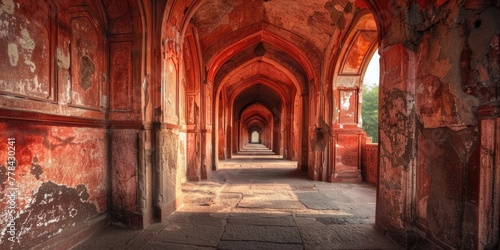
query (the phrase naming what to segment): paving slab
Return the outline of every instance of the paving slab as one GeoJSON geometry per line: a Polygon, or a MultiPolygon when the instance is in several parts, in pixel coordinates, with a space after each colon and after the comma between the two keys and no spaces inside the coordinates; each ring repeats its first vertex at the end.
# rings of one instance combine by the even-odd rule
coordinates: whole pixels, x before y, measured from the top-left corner
{"type": "Polygon", "coordinates": [[[152,240],[151,239],[159,232],[147,230],[143,230],[140,234],[127,244],[126,245],[124,248],[131,249],[141,249],[152,240]]]}
{"type": "Polygon", "coordinates": [[[273,190],[286,191],[290,191],[294,190],[294,187],[289,184],[279,183],[253,183],[250,185],[250,189],[253,190],[273,190]]]}
{"type": "Polygon", "coordinates": [[[319,190],[317,186],[313,184],[305,183],[299,183],[294,185],[293,186],[293,190],[300,191],[317,191],[319,190]]]}
{"type": "Polygon", "coordinates": [[[386,238],[374,229],[372,225],[340,225],[336,224],[330,225],[325,225],[319,222],[315,225],[305,226],[299,228],[304,244],[305,249],[383,249],[400,249],[398,246],[388,243],[386,238]]]}
{"type": "Polygon", "coordinates": [[[223,227],[226,223],[227,213],[215,213],[193,212],[176,212],[170,216],[166,219],[167,223],[172,222],[176,223],[201,225],[215,227],[223,227]]]}
{"type": "Polygon", "coordinates": [[[191,245],[187,245],[170,243],[154,242],[148,244],[142,248],[140,249],[149,250],[213,250],[218,249],[214,247],[210,247],[191,245]]]}
{"type": "Polygon", "coordinates": [[[243,197],[243,194],[239,193],[229,193],[223,192],[219,194],[216,201],[217,202],[226,206],[234,207],[235,206],[240,202],[243,197]]]}
{"type": "Polygon", "coordinates": [[[236,249],[241,250],[300,250],[304,249],[302,244],[287,244],[267,242],[251,241],[221,241],[216,249],[227,250],[232,250],[236,249]]]}
{"type": "Polygon", "coordinates": [[[306,206],[307,208],[317,210],[337,210],[339,209],[334,200],[332,200],[330,196],[325,193],[317,191],[315,192],[306,192],[296,191],[295,193],[297,196],[300,202],[306,206]]]}
{"type": "Polygon", "coordinates": [[[233,225],[246,225],[269,226],[294,226],[296,225],[292,215],[281,215],[277,214],[272,216],[268,215],[251,213],[245,214],[238,214],[232,213],[227,219],[227,223],[233,225]]]}
{"type": "Polygon", "coordinates": [[[98,234],[73,248],[77,250],[98,249],[123,249],[135,238],[143,231],[130,229],[114,226],[110,226],[98,234]]]}
{"type": "Polygon", "coordinates": [[[374,215],[373,211],[375,211],[376,205],[375,203],[363,203],[357,202],[355,203],[348,203],[350,204],[343,203],[339,203],[338,206],[340,209],[349,213],[356,217],[365,218],[369,217],[374,215]]]}
{"type": "Polygon", "coordinates": [[[303,208],[303,204],[298,201],[286,200],[280,200],[262,199],[256,198],[254,199],[243,199],[238,205],[239,208],[247,208],[264,209],[268,208],[273,209],[299,209],[303,208]]]}
{"type": "Polygon", "coordinates": [[[301,237],[297,227],[268,226],[240,225],[234,225],[228,224],[221,239],[227,241],[259,241],[263,242],[286,243],[294,243],[298,244],[302,243],[301,237]]]}
{"type": "Polygon", "coordinates": [[[354,202],[352,198],[347,195],[343,190],[333,190],[326,192],[327,191],[323,191],[326,195],[330,197],[333,201],[340,203],[350,203],[354,202]]]}
{"type": "Polygon", "coordinates": [[[243,195],[243,199],[238,203],[237,207],[248,208],[262,208],[285,209],[298,209],[303,208],[303,205],[288,192],[270,191],[269,190],[265,191],[258,190],[256,191],[252,191],[252,193],[243,195]]]}
{"type": "Polygon", "coordinates": [[[223,232],[224,228],[222,227],[202,225],[183,223],[176,223],[170,222],[164,229],[152,238],[151,242],[173,243],[187,245],[192,245],[208,247],[216,247],[223,232]]]}
{"type": "Polygon", "coordinates": [[[251,184],[249,183],[244,183],[242,184],[237,184],[225,185],[225,186],[222,190],[222,192],[229,193],[247,193],[251,192],[251,184]]]}

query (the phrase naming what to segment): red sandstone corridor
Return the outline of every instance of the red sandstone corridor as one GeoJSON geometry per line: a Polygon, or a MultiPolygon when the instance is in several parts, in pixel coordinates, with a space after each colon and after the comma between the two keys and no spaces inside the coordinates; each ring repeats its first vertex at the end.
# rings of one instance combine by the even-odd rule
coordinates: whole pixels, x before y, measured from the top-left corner
{"type": "MultiPolygon", "coordinates": [[[[284,217],[275,219],[288,230],[286,242],[306,248],[344,248],[344,243],[355,244],[374,238],[381,246],[409,248],[448,249],[498,249],[500,242],[500,18],[500,0],[147,0],[0,0],[0,249],[69,249],[111,227],[135,229],[152,242],[184,244],[171,230],[172,219],[184,209],[194,205],[195,190],[210,182],[207,192],[224,192],[228,201],[214,199],[216,206],[223,204],[232,209],[252,203],[252,192],[263,191],[255,203],[265,206],[296,204],[299,210],[281,211],[284,217]],[[294,162],[294,171],[311,191],[300,190],[293,182],[282,183],[278,173],[270,169],[267,187],[250,187],[232,196],[224,187],[236,187],[221,180],[228,163],[243,160],[256,163],[261,161],[294,162]],[[310,216],[311,211],[299,216],[308,202],[319,205],[334,202],[340,208],[349,204],[330,197],[326,187],[343,187],[342,193],[356,201],[352,190],[372,185],[370,224],[357,217],[337,217],[333,210],[327,219],[310,216]],[[379,64],[376,91],[364,85],[368,64],[375,54],[379,64]],[[257,158],[247,147],[263,145],[257,158]],[[342,235],[349,227],[366,233],[342,235]],[[375,107],[370,117],[361,110],[370,106],[375,107]]],[[[231,248],[232,241],[276,243],[258,230],[258,225],[237,222],[250,220],[237,211],[223,214],[223,218],[206,217],[207,221],[224,222],[211,247],[231,248]],[[242,224],[254,229],[252,238],[243,238],[242,224]]],[[[246,171],[235,171],[238,180],[244,179],[246,171]]],[[[262,180],[252,169],[250,180],[262,180]]]]}

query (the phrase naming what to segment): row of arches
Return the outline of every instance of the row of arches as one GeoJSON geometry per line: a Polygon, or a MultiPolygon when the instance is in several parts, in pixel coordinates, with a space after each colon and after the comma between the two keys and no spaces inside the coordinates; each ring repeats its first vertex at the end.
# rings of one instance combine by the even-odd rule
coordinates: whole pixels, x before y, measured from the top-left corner
{"type": "MultiPolygon", "coordinates": [[[[235,42],[231,44],[213,43],[204,54],[213,57],[206,59],[206,64],[196,64],[191,60],[200,54],[189,54],[186,76],[198,79],[190,79],[188,85],[195,82],[207,84],[205,90],[198,92],[200,97],[189,96],[186,100],[193,105],[192,98],[209,100],[214,103],[195,104],[199,107],[207,107],[200,109],[212,113],[213,106],[213,122],[207,117],[204,122],[213,132],[213,157],[211,165],[215,169],[219,160],[228,159],[239,150],[248,137],[245,132],[250,130],[245,117],[242,117],[243,107],[258,104],[270,114],[272,118],[261,115],[254,121],[260,121],[259,129],[269,133],[269,142],[265,142],[273,151],[287,159],[296,160],[302,169],[314,164],[311,158],[312,152],[311,137],[314,127],[320,126],[327,119],[332,120],[339,119],[336,108],[340,106],[340,101],[334,103],[329,100],[340,100],[338,87],[355,89],[354,95],[359,96],[363,71],[376,48],[376,28],[374,19],[368,11],[361,11],[356,18],[357,23],[350,28],[350,34],[342,39],[352,44],[340,51],[331,58],[331,64],[339,68],[330,70],[336,79],[314,80],[324,78],[319,69],[313,69],[312,64],[320,60],[314,56],[321,53],[313,50],[312,57],[304,54],[303,49],[282,39],[278,34],[272,33],[276,27],[265,30],[269,24],[259,23],[254,25],[255,33],[246,34],[246,29],[229,35],[235,42]],[[311,92],[319,92],[324,89],[330,89],[331,99],[322,94],[310,96],[311,92]],[[313,120],[312,117],[328,110],[327,117],[322,116],[323,121],[313,120]],[[200,69],[204,66],[207,70],[205,76],[199,72],[192,73],[193,70],[200,69]],[[349,66],[353,72],[340,71],[349,66]],[[227,46],[223,49],[215,49],[216,46],[227,46]],[[212,50],[221,52],[212,56],[212,50]],[[352,53],[347,56],[347,49],[352,53]]],[[[185,45],[184,51],[200,51],[199,44],[191,40],[197,35],[189,33],[195,28],[187,30],[185,45]]],[[[357,117],[348,123],[357,126],[360,114],[360,107],[357,98],[353,103],[356,112],[348,115],[357,117]]],[[[206,117],[206,113],[194,116],[206,117]]],[[[197,63],[201,63],[202,59],[198,59],[197,63]]],[[[188,110],[197,110],[189,107],[188,110]]]]}
{"type": "MultiPolygon", "coordinates": [[[[274,0],[270,1],[166,0],[149,1],[137,0],[42,1],[12,0],[2,2],[0,14],[0,52],[6,60],[0,62],[1,134],[7,138],[32,131],[19,146],[25,148],[23,162],[19,162],[21,193],[28,196],[50,181],[73,188],[88,187],[91,216],[103,215],[99,220],[111,219],[140,227],[167,216],[182,204],[182,181],[209,179],[221,160],[229,159],[258,133],[259,141],[284,158],[296,161],[312,180],[330,181],[359,180],[360,143],[363,137],[360,115],[363,89],[360,85],[369,59],[378,47],[381,61],[378,198],[376,227],[409,238],[415,232],[434,241],[441,247],[476,248],[498,240],[499,195],[495,192],[498,182],[498,88],[498,4],[493,1],[412,1],[406,2],[370,0],[331,1],[327,0],[296,1],[274,0]],[[29,169],[36,164],[45,167],[42,177],[29,175],[29,169]],[[76,158],[69,161],[60,156],[65,154],[76,158]],[[65,172],[76,174],[74,178],[66,178],[65,172]]],[[[45,228],[38,228],[28,234],[37,245],[41,234],[48,239],[45,228]]],[[[24,202],[18,211],[30,211],[30,202],[24,202]]],[[[58,225],[70,227],[73,223],[61,221],[58,225]]]]}
{"type": "MultiPolygon", "coordinates": [[[[299,168],[307,170],[312,180],[339,181],[347,179],[359,179],[360,149],[363,132],[360,126],[361,121],[362,81],[369,60],[380,45],[381,65],[381,113],[383,122],[381,128],[379,199],[377,211],[378,227],[389,231],[417,221],[424,231],[438,222],[432,211],[440,215],[445,208],[431,197],[444,197],[431,189],[415,193],[415,186],[430,186],[431,179],[437,183],[449,182],[444,177],[426,172],[426,164],[433,165],[422,148],[433,139],[419,137],[419,124],[426,128],[448,127],[454,129],[475,125],[471,118],[477,100],[456,92],[457,86],[451,88],[450,95],[457,105],[466,108],[457,110],[461,122],[451,119],[450,106],[426,108],[423,100],[427,98],[419,84],[453,84],[449,77],[464,69],[457,60],[458,56],[450,51],[445,52],[454,63],[450,75],[446,75],[426,65],[425,60],[441,61],[425,47],[443,48],[440,42],[418,34],[423,30],[406,20],[399,11],[403,9],[420,10],[423,16],[430,17],[426,9],[437,7],[421,2],[400,6],[394,2],[368,1],[354,1],[352,6],[343,6],[337,32],[326,29],[321,31],[328,34],[326,41],[319,37],[307,37],[300,28],[292,30],[268,21],[246,22],[220,26],[218,30],[205,20],[219,20],[216,15],[231,11],[213,1],[193,1],[183,14],[175,11],[165,17],[173,24],[166,29],[176,37],[184,38],[184,27],[190,22],[197,27],[202,64],[206,74],[203,81],[213,90],[208,107],[213,108],[212,119],[208,131],[212,131],[212,148],[210,146],[212,169],[216,169],[219,160],[228,159],[248,141],[249,131],[265,130],[260,135],[275,153],[298,162],[299,168]],[[282,103],[274,104],[264,98],[255,98],[249,85],[259,85],[268,89],[282,103]],[[241,108],[259,103],[259,111],[253,111],[255,116],[247,116],[241,108]],[[263,116],[262,112],[273,115],[272,120],[263,116]],[[217,8],[221,13],[209,12],[217,8]],[[428,41],[422,44],[420,38],[428,41]],[[268,131],[272,134],[262,137],[268,131]]],[[[454,216],[453,222],[445,223],[434,234],[451,244],[440,232],[448,228],[461,227],[454,216]]],[[[463,206],[466,201],[462,199],[456,206],[463,206]]],[[[467,173],[465,164],[459,171],[467,173]]],[[[464,190],[476,188],[463,185],[464,190]]],[[[171,7],[181,6],[174,3],[171,7]]],[[[461,136],[451,133],[456,138],[461,136]]]]}

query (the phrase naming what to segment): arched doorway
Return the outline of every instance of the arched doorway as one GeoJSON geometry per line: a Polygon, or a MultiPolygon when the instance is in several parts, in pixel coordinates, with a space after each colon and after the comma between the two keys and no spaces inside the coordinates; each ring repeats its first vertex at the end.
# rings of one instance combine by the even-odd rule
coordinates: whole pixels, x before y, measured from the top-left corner
{"type": "Polygon", "coordinates": [[[253,131],[252,133],[251,131],[251,136],[250,143],[255,143],[253,144],[260,143],[260,135],[258,131],[253,131]]]}
{"type": "MultiPolygon", "coordinates": [[[[330,177],[328,181],[339,181],[362,182],[362,147],[365,143],[365,132],[362,128],[363,81],[370,60],[377,49],[378,35],[376,22],[371,13],[361,11],[355,17],[349,32],[346,36],[344,47],[339,51],[334,64],[332,87],[332,137],[331,166],[327,174],[330,177]]],[[[377,159],[372,159],[372,162],[377,162],[377,159]]]]}
{"type": "Polygon", "coordinates": [[[300,166],[307,163],[299,159],[307,159],[307,155],[303,151],[302,133],[291,132],[306,129],[307,116],[304,112],[304,107],[308,105],[300,94],[304,92],[303,87],[303,78],[296,74],[304,69],[297,68],[293,69],[298,63],[292,57],[284,66],[282,59],[278,63],[275,53],[283,50],[275,45],[264,43],[256,43],[249,47],[240,48],[242,54],[250,53],[258,56],[247,61],[238,62],[230,61],[223,65],[220,72],[215,75],[215,79],[221,79],[220,83],[216,84],[218,89],[215,99],[216,121],[215,125],[220,132],[220,123],[227,123],[226,129],[215,137],[215,143],[221,148],[226,148],[227,155],[222,159],[220,153],[217,160],[228,159],[243,146],[243,142],[247,143],[249,138],[248,130],[251,122],[266,121],[267,125],[261,124],[260,142],[285,159],[297,160],[300,166]],[[250,106],[258,103],[262,106],[260,110],[256,109],[252,111],[255,115],[266,109],[268,114],[258,117],[242,113],[250,106]],[[254,68],[267,69],[255,76],[254,68]],[[223,133],[226,138],[220,138],[223,133]],[[291,61],[295,65],[290,65],[291,61]],[[220,106],[225,103],[225,107],[220,106]]]}

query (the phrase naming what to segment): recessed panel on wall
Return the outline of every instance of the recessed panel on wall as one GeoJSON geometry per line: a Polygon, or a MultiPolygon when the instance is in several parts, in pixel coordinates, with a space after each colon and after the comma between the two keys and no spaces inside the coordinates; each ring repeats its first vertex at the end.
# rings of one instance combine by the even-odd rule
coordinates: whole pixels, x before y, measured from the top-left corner
{"type": "Polygon", "coordinates": [[[195,96],[191,95],[188,95],[188,99],[187,116],[187,123],[190,124],[195,124],[195,110],[196,112],[195,103],[195,96]]]}
{"type": "Polygon", "coordinates": [[[112,43],[110,46],[110,77],[111,91],[110,95],[111,99],[111,111],[119,111],[126,112],[131,111],[132,107],[133,99],[132,72],[132,53],[131,55],[132,46],[132,42],[124,42],[120,43],[112,43]]]}
{"type": "Polygon", "coordinates": [[[357,89],[344,89],[339,91],[339,97],[340,95],[339,104],[339,122],[343,124],[353,124],[357,123],[358,109],[358,101],[357,103],[358,97],[358,93],[357,89]]]}
{"type": "Polygon", "coordinates": [[[353,74],[357,75],[361,74],[361,66],[362,66],[367,54],[370,50],[370,49],[374,44],[377,38],[377,32],[369,30],[359,30],[356,34],[352,43],[345,56],[344,61],[342,65],[341,74],[353,74]]]}
{"type": "Polygon", "coordinates": [[[103,37],[97,30],[96,26],[91,20],[87,13],[81,13],[81,16],[76,16],[71,19],[71,85],[71,100],[70,105],[83,108],[96,110],[100,110],[101,90],[101,86],[104,77],[102,71],[102,57],[104,51],[99,41],[103,41],[103,37]]]}
{"type": "Polygon", "coordinates": [[[335,155],[335,168],[337,173],[346,173],[350,172],[358,174],[359,164],[359,156],[360,152],[359,147],[360,147],[359,140],[359,134],[338,134],[335,149],[336,150],[335,155]]]}
{"type": "Polygon", "coordinates": [[[205,96],[206,104],[206,115],[205,119],[206,125],[211,125],[212,115],[212,99],[213,87],[210,83],[206,86],[207,92],[205,93],[209,93],[205,96]]]}
{"type": "Polygon", "coordinates": [[[39,100],[54,100],[54,59],[51,50],[54,46],[55,22],[55,8],[42,1],[21,0],[17,1],[2,1],[0,12],[0,94],[12,95],[39,100]]]}
{"type": "Polygon", "coordinates": [[[162,86],[165,92],[163,94],[164,102],[164,110],[165,122],[173,124],[178,124],[178,83],[179,79],[178,74],[178,52],[179,48],[177,44],[170,40],[164,42],[165,47],[164,76],[162,86]]]}
{"type": "Polygon", "coordinates": [[[184,78],[184,75],[182,75],[181,81],[178,90],[178,97],[179,95],[178,102],[178,113],[180,122],[185,124],[186,122],[186,98],[185,100],[186,94],[186,90],[185,92],[186,86],[186,82],[184,78]]]}
{"type": "Polygon", "coordinates": [[[193,59],[191,55],[192,53],[190,46],[189,40],[186,39],[184,43],[183,53],[184,57],[186,76],[186,92],[192,94],[190,93],[195,93],[196,88],[195,87],[195,68],[194,70],[195,65],[193,63],[193,59]]]}
{"type": "Polygon", "coordinates": [[[129,34],[133,32],[132,18],[130,14],[130,7],[128,1],[120,0],[108,0],[103,2],[104,3],[108,16],[110,23],[110,30],[112,34],[129,34]]]}

